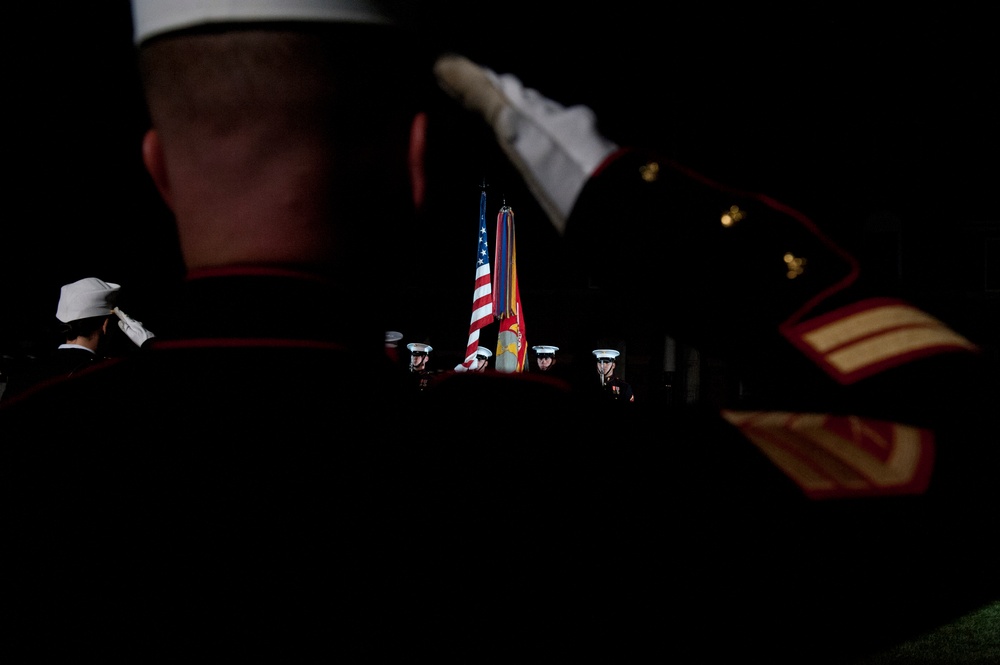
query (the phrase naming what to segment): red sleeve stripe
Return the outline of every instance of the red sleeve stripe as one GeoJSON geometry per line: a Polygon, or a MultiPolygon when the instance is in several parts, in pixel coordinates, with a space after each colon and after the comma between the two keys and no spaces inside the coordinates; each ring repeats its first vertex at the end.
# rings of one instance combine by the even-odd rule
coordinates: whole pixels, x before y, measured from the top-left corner
{"type": "Polygon", "coordinates": [[[723,411],[722,415],[765,455],[811,499],[822,499],[890,495],[922,494],[928,486],[934,461],[934,438],[931,431],[903,424],[858,417],[780,412],[747,412],[723,411]]]}
{"type": "Polygon", "coordinates": [[[845,385],[919,358],[947,352],[978,352],[977,346],[930,315],[902,301],[884,298],[861,301],[816,318],[783,329],[783,334],[828,374],[840,383],[845,385]]]}

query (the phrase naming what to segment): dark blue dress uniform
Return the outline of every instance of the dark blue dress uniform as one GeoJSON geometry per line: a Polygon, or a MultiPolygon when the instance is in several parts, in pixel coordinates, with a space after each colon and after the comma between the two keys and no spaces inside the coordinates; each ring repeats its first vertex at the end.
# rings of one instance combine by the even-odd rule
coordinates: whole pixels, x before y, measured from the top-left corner
{"type": "MultiPolygon", "coordinates": [[[[48,634],[47,649],[100,647],[235,654],[312,651],[333,636],[348,655],[510,655],[628,657],[662,656],[720,640],[714,616],[725,610],[723,654],[768,653],[772,662],[834,663],[884,647],[996,598],[998,586],[991,548],[996,511],[995,380],[972,343],[902,300],[865,292],[858,267],[788,209],[714,187],[681,170],[662,167],[657,179],[641,178],[649,162],[627,154],[591,181],[583,195],[630,193],[633,218],[671,259],[636,269],[627,282],[602,284],[649,303],[655,325],[680,328],[693,339],[767,354],[784,381],[760,404],[666,412],[640,402],[610,418],[545,373],[444,373],[417,406],[383,351],[384,326],[358,327],[358,303],[322,277],[298,272],[254,269],[204,272],[186,282],[173,317],[158,317],[158,335],[142,353],[114,360],[23,399],[0,402],[3,495],[10,509],[8,562],[18,571],[5,598],[17,606],[21,635],[48,634]],[[716,270],[697,291],[667,288],[712,243],[719,243],[716,270]],[[778,247],[807,260],[799,276],[756,266],[778,247]],[[759,237],[749,225],[730,247],[722,220],[735,206],[762,227],[759,237]],[[541,404],[548,414],[526,437],[521,425],[541,404]],[[951,390],[929,397],[926,382],[946,379],[951,390]],[[103,394],[101,410],[81,395],[103,394]],[[784,243],[774,225],[793,234],[784,243]]],[[[585,232],[592,209],[583,205],[569,232],[585,232]]],[[[594,242],[604,242],[609,229],[596,225],[594,242]]]]}
{"type": "MultiPolygon", "coordinates": [[[[968,403],[906,380],[924,374],[944,386],[973,375],[989,360],[976,344],[878,282],[872,284],[854,257],[821,232],[807,216],[765,196],[730,189],[675,163],[635,151],[623,151],[584,187],[567,232],[577,250],[590,256],[599,245],[625,258],[639,247],[650,253],[648,260],[631,260],[629,272],[602,267],[621,265],[613,258],[598,265],[588,261],[589,279],[628,303],[621,309],[636,326],[663,330],[702,349],[719,352],[751,377],[780,376],[768,384],[771,398],[799,408],[849,410],[856,404],[867,411],[926,420],[932,410],[954,421],[953,407],[968,403]],[[606,225],[606,220],[624,216],[628,223],[606,225]],[[942,366],[954,367],[953,379],[947,380],[942,366]],[[929,409],[945,398],[949,409],[929,409]]],[[[970,384],[957,390],[973,399],[983,390],[970,384]]]]}
{"type": "Polygon", "coordinates": [[[408,382],[416,393],[423,393],[434,385],[435,382],[446,370],[429,370],[409,370],[408,382]]]}
{"type": "Polygon", "coordinates": [[[681,593],[690,611],[710,611],[714,599],[740,597],[738,633],[745,647],[766,649],[770,640],[792,662],[820,644],[840,643],[824,657],[834,660],[897,640],[1000,597],[997,568],[989,563],[987,534],[998,504],[995,404],[1000,403],[995,355],[919,307],[870,277],[860,264],[802,213],[766,196],[732,189],[649,151],[624,150],[611,157],[584,188],[569,220],[567,237],[582,258],[604,249],[607,261],[575,263],[591,271],[584,277],[626,304],[622,309],[635,329],[657,330],[732,361],[742,374],[762,387],[752,400],[718,407],[703,405],[678,413],[640,408],[622,431],[650,431],[672,450],[661,476],[692,509],[670,525],[680,533],[699,533],[694,549],[706,556],[691,568],[707,573],[711,588],[681,593]],[[692,474],[682,481],[668,468],[683,469],[692,474]],[[631,256],[629,272],[614,270],[631,256]]]}
{"type": "Polygon", "coordinates": [[[612,377],[605,382],[601,387],[601,392],[605,399],[612,401],[626,403],[634,403],[634,396],[632,388],[629,383],[618,377],[612,377]]]}
{"type": "Polygon", "coordinates": [[[193,649],[246,654],[285,641],[291,654],[307,645],[296,639],[330,620],[374,640],[351,617],[372,616],[386,597],[374,572],[394,569],[383,557],[393,545],[377,534],[395,519],[377,506],[404,485],[387,483],[394,474],[391,463],[376,467],[374,460],[388,451],[379,444],[403,439],[383,414],[398,407],[395,382],[387,380],[396,369],[384,352],[382,333],[357,322],[344,326],[343,312],[357,312],[359,304],[324,277],[300,271],[251,268],[197,273],[183,284],[169,311],[158,318],[158,336],[140,353],[107,361],[21,398],[4,399],[0,408],[5,502],[10,510],[5,529],[13,547],[9,560],[20,574],[5,600],[17,608],[19,633],[29,642],[44,634],[54,638],[44,647],[57,653],[102,648],[176,654],[193,649]],[[337,585],[337,609],[324,615],[314,610],[332,596],[337,585]],[[345,571],[369,589],[332,584],[345,571]],[[381,542],[362,554],[357,544],[381,542]]]}
{"type": "Polygon", "coordinates": [[[251,267],[199,271],[189,276],[157,323],[158,336],[138,353],[105,362],[25,396],[0,401],[0,485],[7,510],[5,563],[18,573],[4,591],[4,603],[17,614],[9,626],[20,642],[50,656],[95,650],[175,656],[190,653],[307,658],[326,648],[355,661],[414,655],[513,654],[538,638],[553,639],[593,628],[577,622],[592,610],[568,613],[562,604],[588,591],[576,588],[580,565],[592,566],[592,557],[572,546],[572,565],[561,539],[581,526],[568,497],[582,489],[583,475],[552,483],[564,459],[525,440],[512,440],[510,428],[468,429],[469,416],[492,404],[521,414],[541,402],[557,407],[568,394],[560,383],[495,373],[442,373],[419,401],[384,351],[383,326],[358,320],[364,306],[325,277],[307,271],[251,267]],[[446,432],[425,423],[455,423],[446,432]]]}
{"type": "Polygon", "coordinates": [[[25,363],[12,376],[4,393],[4,399],[9,399],[14,395],[32,387],[55,378],[70,376],[104,359],[104,356],[84,348],[70,346],[58,348],[39,358],[25,363]]]}
{"type": "Polygon", "coordinates": [[[596,359],[601,373],[596,382],[592,383],[591,391],[598,401],[626,404],[631,404],[635,402],[634,393],[630,384],[620,377],[615,375],[609,365],[616,362],[621,353],[613,349],[596,349],[592,352],[596,359]]]}
{"type": "Polygon", "coordinates": [[[314,656],[318,649],[357,661],[424,655],[436,660],[617,660],[662,659],[706,649],[728,661],[765,653],[769,662],[844,664],[998,598],[993,542],[997,509],[996,370],[969,340],[900,298],[869,288],[858,264],[798,213],[764,197],[729,190],[678,166],[632,151],[621,155],[588,183],[570,221],[568,241],[588,255],[610,241],[617,252],[656,251],[628,272],[594,273],[594,283],[641,308],[636,322],[745,361],[748,372],[780,372],[758,402],[666,412],[640,402],[610,418],[543,373],[444,373],[416,408],[383,351],[384,326],[355,315],[367,307],[319,275],[269,269],[205,271],[186,282],[172,323],[158,317],[157,337],[143,353],[112,361],[25,398],[0,402],[7,566],[14,572],[3,599],[16,610],[11,631],[39,650],[139,653],[314,656]],[[548,412],[527,437],[523,424],[540,407],[548,412]],[[101,393],[101,410],[81,395],[101,393]]]}

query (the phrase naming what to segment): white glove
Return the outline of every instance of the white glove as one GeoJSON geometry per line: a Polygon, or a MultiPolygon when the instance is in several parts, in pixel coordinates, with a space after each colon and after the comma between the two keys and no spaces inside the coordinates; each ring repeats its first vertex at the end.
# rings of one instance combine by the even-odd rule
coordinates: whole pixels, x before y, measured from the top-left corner
{"type": "Polygon", "coordinates": [[[476,358],[477,352],[474,352],[468,356],[463,362],[458,364],[454,367],[454,371],[459,372],[463,372],[470,371],[472,362],[476,358]],[[466,363],[470,363],[470,366],[466,366],[466,363]]]}
{"type": "Polygon", "coordinates": [[[135,320],[116,307],[112,310],[119,318],[118,326],[129,338],[132,342],[141,347],[144,342],[155,337],[155,334],[147,330],[140,321],[135,320]]]}
{"type": "Polygon", "coordinates": [[[587,106],[564,107],[534,90],[524,87],[520,80],[509,74],[499,75],[458,55],[450,54],[439,57],[434,66],[434,72],[440,87],[468,109],[480,114],[493,129],[501,147],[525,179],[526,183],[560,234],[565,233],[566,221],[584,184],[603,161],[620,147],[597,132],[594,112],[587,106]]]}

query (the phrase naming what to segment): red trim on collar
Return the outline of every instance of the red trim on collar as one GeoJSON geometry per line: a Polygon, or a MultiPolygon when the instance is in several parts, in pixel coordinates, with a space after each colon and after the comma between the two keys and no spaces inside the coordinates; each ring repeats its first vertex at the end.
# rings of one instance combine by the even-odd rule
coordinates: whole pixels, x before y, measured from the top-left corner
{"type": "Polygon", "coordinates": [[[329,281],[318,274],[304,270],[274,266],[254,265],[235,265],[208,267],[189,270],[185,277],[186,282],[205,278],[258,276],[277,277],[283,277],[301,279],[324,283],[329,281]]]}
{"type": "Polygon", "coordinates": [[[275,338],[198,338],[194,339],[164,340],[154,340],[150,342],[154,350],[207,348],[308,348],[328,350],[348,350],[343,343],[322,340],[275,338]]]}

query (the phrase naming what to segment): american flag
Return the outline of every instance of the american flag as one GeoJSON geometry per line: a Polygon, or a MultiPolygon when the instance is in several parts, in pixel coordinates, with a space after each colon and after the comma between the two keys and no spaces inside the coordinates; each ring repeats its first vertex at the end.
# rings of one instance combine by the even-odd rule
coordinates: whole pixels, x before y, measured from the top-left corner
{"type": "Polygon", "coordinates": [[[476,351],[479,345],[480,330],[493,322],[493,302],[487,231],[486,224],[486,194],[485,189],[481,192],[479,220],[479,232],[473,300],[473,304],[465,360],[455,367],[455,371],[464,371],[470,368],[475,361],[476,351]]]}

